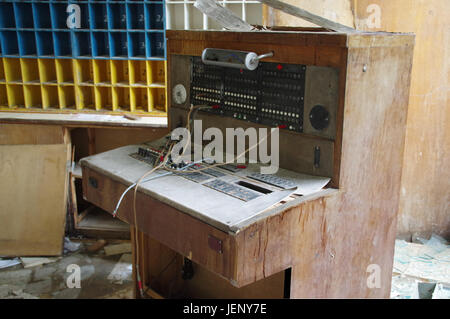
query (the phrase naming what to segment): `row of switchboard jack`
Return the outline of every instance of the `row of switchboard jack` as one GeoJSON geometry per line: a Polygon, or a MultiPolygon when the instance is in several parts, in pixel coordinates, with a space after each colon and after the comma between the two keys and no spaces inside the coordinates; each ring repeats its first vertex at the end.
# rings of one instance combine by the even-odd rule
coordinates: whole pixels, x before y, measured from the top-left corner
{"type": "Polygon", "coordinates": [[[166,104],[165,61],[100,60],[60,59],[30,59],[2,58],[0,62],[0,108],[19,111],[24,110],[50,110],[84,111],[131,112],[153,115],[166,115],[166,104]]]}

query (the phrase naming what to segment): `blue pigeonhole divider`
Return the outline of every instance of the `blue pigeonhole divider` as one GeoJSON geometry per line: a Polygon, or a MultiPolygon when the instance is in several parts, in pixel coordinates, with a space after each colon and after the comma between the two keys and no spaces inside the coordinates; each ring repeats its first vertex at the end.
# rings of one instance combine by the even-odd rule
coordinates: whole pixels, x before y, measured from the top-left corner
{"type": "Polygon", "coordinates": [[[110,0],[106,1],[43,0],[15,1],[1,0],[0,5],[0,57],[95,59],[154,60],[162,60],[166,59],[165,44],[165,10],[164,1],[133,0],[123,1],[110,0]],[[72,22],[79,22],[79,29],[76,24],[70,29],[67,24],[68,20],[72,22]]]}

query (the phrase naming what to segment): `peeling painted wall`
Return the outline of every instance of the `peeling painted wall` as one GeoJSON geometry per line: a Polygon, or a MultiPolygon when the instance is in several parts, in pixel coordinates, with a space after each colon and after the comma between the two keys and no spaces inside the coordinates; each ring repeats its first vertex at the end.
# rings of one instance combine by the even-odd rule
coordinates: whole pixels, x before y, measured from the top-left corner
{"type": "Polygon", "coordinates": [[[367,30],[382,30],[396,32],[416,32],[416,40],[408,116],[406,142],[398,223],[398,234],[408,234],[416,232],[429,233],[433,232],[448,237],[450,236],[450,124],[449,82],[450,74],[449,62],[450,58],[450,2],[446,0],[358,0],[356,14],[359,21],[365,21],[374,11],[368,12],[367,7],[374,4],[380,7],[380,28],[370,29],[365,23],[360,26],[367,30]]]}
{"type": "MultiPolygon", "coordinates": [[[[450,121],[449,84],[450,72],[449,64],[450,58],[450,0],[398,0],[296,1],[292,0],[287,2],[346,25],[355,26],[359,29],[371,31],[410,32],[416,33],[416,41],[407,127],[400,205],[398,219],[398,235],[410,235],[417,232],[427,235],[433,232],[450,238],[450,121]]],[[[265,8],[264,22],[268,25],[289,26],[312,26],[299,19],[265,8]]]]}
{"type": "MultiPolygon", "coordinates": [[[[282,0],[283,2],[300,7],[315,14],[351,27],[354,27],[354,20],[352,10],[352,1],[350,0],[282,0]]],[[[314,27],[315,25],[303,20],[278,11],[266,6],[263,10],[263,24],[271,26],[289,26],[314,27]]]]}

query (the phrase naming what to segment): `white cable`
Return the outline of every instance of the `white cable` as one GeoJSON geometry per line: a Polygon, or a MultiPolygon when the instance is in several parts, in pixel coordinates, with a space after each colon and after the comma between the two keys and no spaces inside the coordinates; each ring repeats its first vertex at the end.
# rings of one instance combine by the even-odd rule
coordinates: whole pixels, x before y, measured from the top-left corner
{"type": "MultiPolygon", "coordinates": [[[[119,199],[119,200],[114,211],[113,212],[113,217],[116,217],[118,211],[121,203],[124,197],[127,193],[129,191],[136,186],[137,182],[131,185],[124,191],[119,199]]],[[[169,172],[156,176],[150,177],[147,179],[141,182],[141,184],[155,179],[169,175],[174,174],[173,172],[169,172]]],[[[180,169],[180,171],[190,167],[203,161],[203,159],[199,161],[197,161],[187,165],[180,169]]]]}

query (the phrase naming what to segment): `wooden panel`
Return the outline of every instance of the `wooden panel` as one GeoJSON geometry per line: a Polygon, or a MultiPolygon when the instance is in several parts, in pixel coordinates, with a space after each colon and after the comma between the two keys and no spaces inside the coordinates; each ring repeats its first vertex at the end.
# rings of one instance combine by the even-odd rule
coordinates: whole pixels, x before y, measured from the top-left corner
{"type": "MultiPolygon", "coordinates": [[[[41,112],[37,113],[25,112],[18,112],[17,109],[2,109],[0,116],[0,123],[23,124],[59,125],[61,126],[74,127],[93,127],[120,128],[124,127],[133,128],[163,128],[167,127],[167,120],[165,114],[163,113],[153,117],[147,117],[143,116],[136,120],[128,120],[125,116],[119,115],[91,114],[55,114],[41,112]]],[[[62,109],[60,112],[64,112],[62,109]]]]}
{"type": "Polygon", "coordinates": [[[95,237],[105,239],[110,238],[119,239],[130,239],[129,225],[125,223],[118,219],[112,218],[111,215],[94,206],[90,206],[87,210],[89,211],[84,211],[78,216],[80,220],[76,224],[76,229],[78,233],[85,235],[89,237],[95,237]]]}
{"type": "MultiPolygon", "coordinates": [[[[306,69],[305,97],[304,106],[304,132],[328,138],[334,140],[336,136],[336,124],[339,96],[339,70],[335,68],[328,68],[311,66],[306,69]],[[316,130],[308,119],[311,111],[316,105],[322,105],[329,113],[329,123],[327,127],[322,130],[316,130]]],[[[343,68],[340,72],[344,72],[343,68]]]]}
{"type": "MultiPolygon", "coordinates": [[[[142,280],[145,286],[149,286],[163,296],[167,298],[174,297],[179,297],[176,295],[180,292],[182,283],[181,276],[181,270],[183,262],[183,256],[178,254],[173,250],[153,239],[144,233],[140,232],[138,234],[140,251],[139,262],[142,280]]],[[[133,235],[132,240],[133,247],[135,245],[135,238],[133,235]]]]}
{"type": "Polygon", "coordinates": [[[70,144],[57,144],[53,145],[0,145],[0,197],[0,255],[24,256],[61,255],[64,233],[65,215],[68,181],[68,176],[66,168],[67,162],[70,157],[70,144]]]}
{"type": "Polygon", "coordinates": [[[278,273],[240,288],[235,287],[225,280],[219,277],[198,265],[194,265],[195,276],[192,280],[185,282],[185,287],[186,295],[193,298],[209,298],[232,299],[279,299],[283,298],[284,288],[284,270],[278,273]]]}
{"type": "MultiPolygon", "coordinates": [[[[209,42],[213,41],[220,42],[227,42],[231,45],[234,43],[245,45],[250,44],[264,45],[268,44],[272,46],[284,45],[307,46],[313,46],[346,47],[347,35],[330,32],[316,33],[318,32],[294,32],[290,33],[272,32],[252,32],[211,31],[203,32],[181,31],[168,30],[166,34],[169,41],[176,40],[185,40],[189,42],[196,41],[204,41],[209,42]]],[[[168,49],[168,53],[177,54],[178,49],[168,49]]],[[[193,47],[198,46],[194,44],[188,47],[193,47]]]]}
{"type": "MultiPolygon", "coordinates": [[[[353,0],[333,0],[335,1],[321,0],[310,1],[308,0],[284,0],[283,2],[293,5],[333,21],[352,27],[354,26],[354,22],[351,4],[353,0]]],[[[286,26],[309,27],[317,27],[317,26],[302,19],[294,17],[274,9],[267,6],[263,6],[263,25],[274,26],[286,26]]]]}
{"type": "Polygon", "coordinates": [[[341,56],[344,52],[341,48],[328,46],[314,46],[308,43],[304,46],[296,45],[290,45],[271,43],[260,43],[227,42],[221,39],[221,41],[194,41],[184,42],[180,40],[169,40],[171,45],[167,47],[175,54],[179,54],[196,56],[200,56],[204,48],[214,48],[238,50],[254,52],[261,54],[273,51],[274,57],[265,59],[266,62],[280,62],[296,64],[327,66],[338,67],[341,60],[341,56]]]}
{"type": "Polygon", "coordinates": [[[109,129],[103,128],[105,129],[95,129],[95,148],[97,153],[103,152],[114,149],[119,147],[128,145],[133,144],[137,144],[154,140],[160,138],[168,133],[168,128],[162,128],[154,129],[150,128],[140,129],[109,129]]]}
{"type": "Polygon", "coordinates": [[[416,32],[416,38],[407,129],[398,226],[398,234],[410,234],[421,231],[427,235],[433,232],[450,238],[450,153],[450,118],[450,105],[448,95],[449,88],[450,16],[448,0],[411,1],[407,0],[386,1],[378,0],[357,0],[358,27],[368,30],[382,30],[396,32],[416,32]],[[366,20],[374,21],[373,12],[367,11],[369,5],[377,5],[381,13],[379,29],[369,29],[366,20]]]}
{"type": "Polygon", "coordinates": [[[36,125],[32,124],[28,125],[24,124],[0,124],[0,145],[34,144],[60,144],[67,142],[64,128],[60,126],[44,125],[36,125]]]}
{"type": "Polygon", "coordinates": [[[91,146],[89,143],[88,128],[77,128],[71,130],[71,136],[72,142],[76,149],[75,157],[77,161],[82,158],[90,155],[90,152],[95,151],[95,153],[100,153],[120,147],[132,144],[138,144],[158,139],[168,133],[168,128],[110,128],[91,128],[93,139],[90,140],[94,143],[91,146]],[[89,146],[91,147],[89,151],[89,146]]]}
{"type": "MultiPolygon", "coordinates": [[[[191,57],[187,56],[179,55],[171,55],[170,58],[170,63],[168,63],[168,67],[171,75],[170,79],[170,83],[172,83],[172,86],[168,88],[168,101],[169,101],[178,107],[188,109],[190,106],[190,94],[191,68],[190,69],[191,61],[191,57]],[[179,104],[172,102],[172,98],[173,94],[172,91],[174,87],[179,84],[181,84],[185,87],[187,94],[185,103],[179,104]]],[[[170,129],[177,127],[177,123],[170,122],[172,126],[169,126],[170,129]]],[[[169,104],[170,108],[173,104],[169,104]]]]}
{"type": "Polygon", "coordinates": [[[237,245],[244,248],[238,251],[237,264],[237,281],[241,286],[268,277],[292,266],[295,262],[295,255],[292,254],[293,249],[298,245],[298,233],[292,234],[293,227],[296,223],[296,217],[290,209],[289,211],[281,213],[254,224],[247,228],[237,236],[237,245]]]}
{"type": "Polygon", "coordinates": [[[292,295],[296,297],[366,297],[370,298],[389,297],[392,271],[394,241],[396,233],[396,216],[399,202],[402,165],[412,54],[411,47],[406,46],[395,48],[358,48],[349,50],[348,69],[340,180],[340,186],[344,191],[340,198],[327,198],[323,204],[323,208],[303,207],[300,220],[304,223],[307,230],[302,236],[306,244],[299,249],[301,263],[293,268],[293,286],[292,295]],[[367,268],[371,264],[380,265],[381,286],[377,289],[371,289],[366,286],[367,268]],[[362,66],[367,64],[367,71],[363,72],[362,66]],[[305,284],[305,278],[314,278],[305,284]]]}
{"type": "Polygon", "coordinates": [[[162,295],[169,298],[218,298],[225,299],[229,298],[246,299],[283,298],[284,290],[284,272],[280,272],[267,278],[263,279],[241,288],[236,288],[228,281],[220,277],[197,264],[193,263],[194,277],[188,280],[183,280],[182,275],[183,257],[150,237],[140,232],[139,235],[141,252],[139,265],[143,274],[143,282],[147,287],[151,282],[151,288],[162,295]]]}
{"type": "MultiPolygon", "coordinates": [[[[174,250],[220,275],[226,278],[234,278],[235,271],[234,266],[235,246],[231,236],[198,220],[144,194],[138,192],[136,203],[137,211],[137,228],[174,250]],[[223,253],[221,254],[212,249],[208,245],[208,238],[211,235],[222,241],[223,253]]],[[[83,195],[89,201],[107,211],[112,213],[120,196],[127,187],[83,166],[83,195]],[[91,176],[99,182],[97,188],[90,186],[88,181],[91,176]]],[[[133,206],[133,190],[125,196],[118,213],[118,218],[134,226],[133,206]]]]}
{"type": "Polygon", "coordinates": [[[337,195],[308,202],[250,226],[245,231],[238,234],[237,246],[245,245],[245,252],[238,251],[238,281],[243,283],[264,277],[271,273],[292,265],[291,298],[346,298],[389,298],[392,271],[393,253],[400,185],[412,52],[409,47],[391,48],[354,49],[350,50],[343,137],[340,185],[341,190],[337,195]],[[372,264],[380,265],[381,288],[369,289],[366,284],[368,276],[367,267],[372,264]],[[254,257],[254,262],[244,261],[248,256],[254,257]],[[369,65],[366,73],[361,69],[364,64],[369,65]]]}

